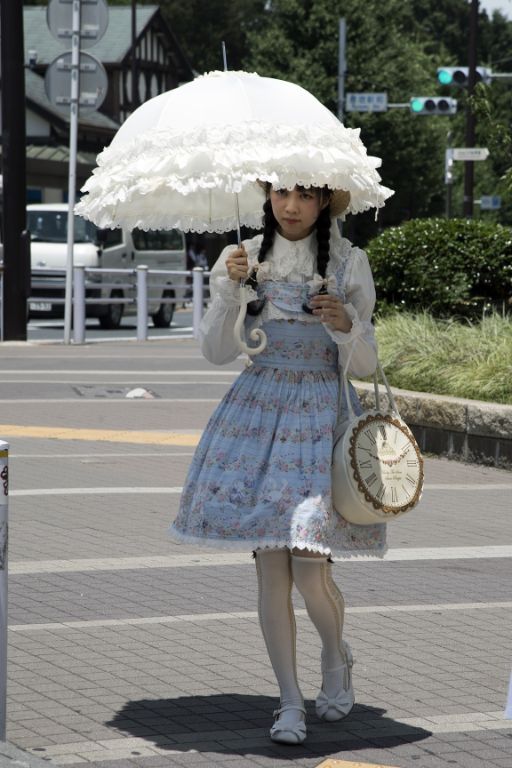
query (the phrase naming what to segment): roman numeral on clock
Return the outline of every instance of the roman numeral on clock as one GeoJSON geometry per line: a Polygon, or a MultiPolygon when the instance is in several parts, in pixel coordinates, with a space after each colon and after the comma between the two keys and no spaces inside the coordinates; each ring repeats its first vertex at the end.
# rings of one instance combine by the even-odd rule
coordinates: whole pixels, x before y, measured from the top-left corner
{"type": "Polygon", "coordinates": [[[398,497],[396,488],[393,485],[391,488],[391,502],[393,503],[397,503],[398,501],[398,497]]]}
{"type": "Polygon", "coordinates": [[[365,478],[365,482],[368,487],[371,487],[377,480],[377,476],[374,472],[372,474],[365,478]]]}
{"type": "Polygon", "coordinates": [[[371,469],[372,465],[372,463],[370,459],[366,459],[368,460],[361,461],[359,464],[360,468],[367,469],[371,469]]]}
{"type": "Polygon", "coordinates": [[[385,492],[385,488],[384,484],[381,483],[381,484],[377,492],[376,493],[376,497],[380,500],[378,501],[382,501],[385,492]]]}
{"type": "Polygon", "coordinates": [[[365,434],[367,438],[371,443],[372,445],[376,445],[376,440],[374,436],[370,430],[365,430],[364,434],[365,434]]]}
{"type": "Polygon", "coordinates": [[[416,481],[411,475],[407,474],[405,479],[412,485],[414,486],[416,485],[416,481]]]}
{"type": "Polygon", "coordinates": [[[386,431],[385,427],[383,425],[379,425],[379,431],[380,431],[384,441],[386,442],[387,438],[386,431]]]}
{"type": "Polygon", "coordinates": [[[418,466],[418,460],[416,459],[408,459],[407,462],[407,466],[410,467],[414,467],[418,466]]]}

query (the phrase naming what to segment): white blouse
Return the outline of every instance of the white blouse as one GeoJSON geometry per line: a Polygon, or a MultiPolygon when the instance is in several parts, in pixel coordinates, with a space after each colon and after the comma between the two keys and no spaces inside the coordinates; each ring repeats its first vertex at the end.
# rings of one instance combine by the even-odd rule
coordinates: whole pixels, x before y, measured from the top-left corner
{"type": "MultiPolygon", "coordinates": [[[[331,227],[330,256],[327,272],[327,288],[329,293],[337,293],[334,272],[345,262],[343,289],[345,296],[345,308],[353,322],[349,332],[336,331],[324,323],[325,329],[338,346],[340,366],[344,367],[350,354],[349,375],[363,377],[374,373],[377,363],[377,350],[374,329],[371,320],[375,303],[375,287],[366,253],[340,236],[336,222],[331,227]]],[[[238,246],[230,245],[224,249],[212,270],[210,279],[211,303],[201,322],[199,332],[201,348],[206,359],[215,364],[221,365],[235,360],[240,352],[233,335],[233,329],[240,306],[239,283],[230,279],[227,273],[226,258],[238,246]]],[[[299,241],[289,241],[276,233],[274,242],[257,274],[258,282],[266,279],[292,282],[306,282],[319,288],[323,279],[317,274],[316,255],[316,232],[299,241]]],[[[260,315],[254,318],[256,325],[260,325],[270,319],[289,319],[292,315],[267,301],[260,315]]],[[[243,242],[250,267],[256,264],[263,235],[259,235],[243,242]]],[[[318,322],[318,317],[304,313],[303,322],[318,322]]],[[[257,298],[256,293],[249,288],[249,300],[257,298]]]]}

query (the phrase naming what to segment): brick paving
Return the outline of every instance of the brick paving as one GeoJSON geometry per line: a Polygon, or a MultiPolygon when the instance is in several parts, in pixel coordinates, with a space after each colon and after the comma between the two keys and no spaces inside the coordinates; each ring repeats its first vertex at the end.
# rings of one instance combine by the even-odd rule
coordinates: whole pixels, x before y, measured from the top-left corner
{"type": "MultiPolygon", "coordinates": [[[[275,746],[268,738],[271,710],[277,705],[276,686],[257,623],[254,566],[249,557],[231,562],[221,554],[209,564],[159,568],[121,566],[122,558],[197,555],[199,550],[169,543],[165,530],[177,509],[179,494],[130,492],[129,488],[181,487],[193,449],[168,446],[17,437],[9,437],[11,458],[10,542],[8,739],[12,747],[58,764],[110,768],[182,766],[317,766],[326,758],[402,768],[512,767],[512,722],[502,719],[511,665],[510,557],[485,557],[485,551],[466,559],[421,559],[421,548],[512,545],[511,474],[500,470],[427,458],[427,487],[421,509],[389,528],[389,547],[418,551],[418,558],[405,561],[360,561],[336,563],[334,572],[347,601],[346,634],[356,657],[354,672],[357,706],[344,723],[320,724],[313,712],[319,680],[319,642],[297,596],[299,675],[308,706],[308,739],[302,747],[275,746]],[[37,570],[49,561],[86,561],[108,557],[108,566],[95,571],[37,570]],[[65,495],[15,495],[33,489],[72,489],[65,495]],[[15,565],[33,563],[33,573],[16,573],[15,565]],[[96,489],[91,496],[72,491],[77,488],[96,489]],[[112,488],[129,490],[115,494],[100,493],[112,488]]],[[[1,359],[0,424],[58,426],[81,429],[194,430],[203,428],[218,398],[241,367],[241,360],[227,367],[227,376],[200,376],[201,372],[220,372],[202,360],[193,341],[169,341],[144,344],[118,343],[82,347],[6,345],[1,359]],[[121,401],[120,393],[136,386],[150,388],[158,397],[145,401],[121,401]],[[105,403],[105,389],[112,390],[112,402],[105,403]],[[90,396],[96,387],[103,400],[90,396]]],[[[14,760],[0,750],[0,766],[14,760]]]]}

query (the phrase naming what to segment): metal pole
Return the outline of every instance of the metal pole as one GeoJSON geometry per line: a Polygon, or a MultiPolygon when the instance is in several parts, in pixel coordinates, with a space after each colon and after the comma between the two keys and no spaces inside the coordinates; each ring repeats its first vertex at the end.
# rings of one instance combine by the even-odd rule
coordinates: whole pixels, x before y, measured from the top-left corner
{"type": "Polygon", "coordinates": [[[8,456],[9,444],[0,440],[0,741],[6,742],[6,708],[7,686],[7,651],[8,629],[8,497],[8,456]]]}
{"type": "MultiPolygon", "coordinates": [[[[478,12],[479,8],[479,4],[478,0],[471,0],[469,34],[469,56],[468,87],[468,99],[473,94],[476,82],[477,52],[478,12]]],[[[473,216],[474,166],[474,161],[465,161],[464,190],[464,215],[470,218],[473,216]]],[[[466,147],[475,147],[476,117],[468,102],[466,110],[466,147]]]]}
{"type": "Polygon", "coordinates": [[[346,58],[346,18],[339,18],[339,36],[338,69],[338,118],[342,123],[343,119],[344,108],[345,88],[346,58]]]}
{"type": "Polygon", "coordinates": [[[137,327],[137,341],[146,341],[148,337],[148,300],[147,285],[148,267],[145,265],[139,265],[137,268],[137,327]]]}
{"type": "Polygon", "coordinates": [[[2,306],[4,335],[5,340],[25,341],[27,337],[27,313],[26,300],[29,294],[27,287],[30,281],[30,261],[22,247],[21,234],[25,228],[26,216],[26,156],[25,137],[26,133],[23,25],[23,4],[19,2],[0,2],[0,49],[2,137],[3,211],[4,302],[2,306]]]}
{"type": "Polygon", "coordinates": [[[194,267],[192,271],[193,273],[193,332],[194,338],[198,338],[199,334],[199,327],[203,313],[203,299],[204,282],[203,269],[200,267],[194,267]]]}
{"type": "Polygon", "coordinates": [[[4,270],[3,265],[0,268],[0,341],[3,342],[4,340],[4,325],[3,321],[4,313],[4,270]]]}
{"type": "Polygon", "coordinates": [[[70,131],[69,156],[68,191],[67,244],[64,327],[64,343],[69,345],[71,334],[72,291],[73,269],[74,221],[74,214],[76,182],[77,138],[78,128],[80,61],[80,26],[81,0],[73,0],[72,52],[71,75],[70,131]]]}
{"type": "Polygon", "coordinates": [[[447,146],[445,152],[445,172],[446,198],[446,206],[445,213],[447,219],[451,218],[452,206],[453,173],[453,150],[451,146],[452,133],[450,130],[447,135],[447,146]]]}
{"type": "Polygon", "coordinates": [[[136,60],[136,0],[132,0],[131,5],[131,78],[132,82],[131,97],[131,111],[134,112],[138,105],[137,71],[136,60]]]}
{"type": "Polygon", "coordinates": [[[80,265],[76,265],[73,270],[74,280],[73,324],[73,340],[75,344],[83,344],[85,340],[86,312],[85,299],[85,275],[84,266],[80,265]]]}

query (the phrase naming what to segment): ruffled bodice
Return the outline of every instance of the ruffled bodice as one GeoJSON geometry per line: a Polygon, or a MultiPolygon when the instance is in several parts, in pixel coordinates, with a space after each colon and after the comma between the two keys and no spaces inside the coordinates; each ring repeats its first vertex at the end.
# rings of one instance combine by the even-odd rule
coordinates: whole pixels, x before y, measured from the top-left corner
{"type": "MultiPolygon", "coordinates": [[[[262,240],[261,234],[243,242],[250,268],[257,266],[258,286],[282,282],[299,285],[312,296],[324,285],[329,293],[340,297],[352,322],[352,328],[347,332],[338,331],[324,323],[325,331],[338,346],[341,366],[348,359],[352,344],[349,375],[367,376],[376,369],[376,346],[374,330],[371,320],[375,301],[375,289],[366,253],[340,236],[336,221],[331,225],[330,254],[325,280],[318,274],[316,233],[297,241],[290,241],[276,233],[272,247],[266,254],[263,263],[259,264],[258,257],[262,240]]],[[[240,306],[239,284],[228,277],[225,260],[237,246],[228,246],[221,254],[211,273],[210,284],[212,302],[200,326],[201,349],[206,358],[216,365],[233,361],[241,352],[233,336],[233,329],[240,306]]],[[[273,320],[298,319],[297,314],[280,301],[266,301],[261,312],[250,320],[251,330],[273,320]]],[[[299,320],[306,324],[319,323],[317,316],[302,312],[299,320]]],[[[248,301],[258,300],[258,292],[248,287],[248,301]]],[[[264,290],[274,291],[271,285],[264,290]]]]}

